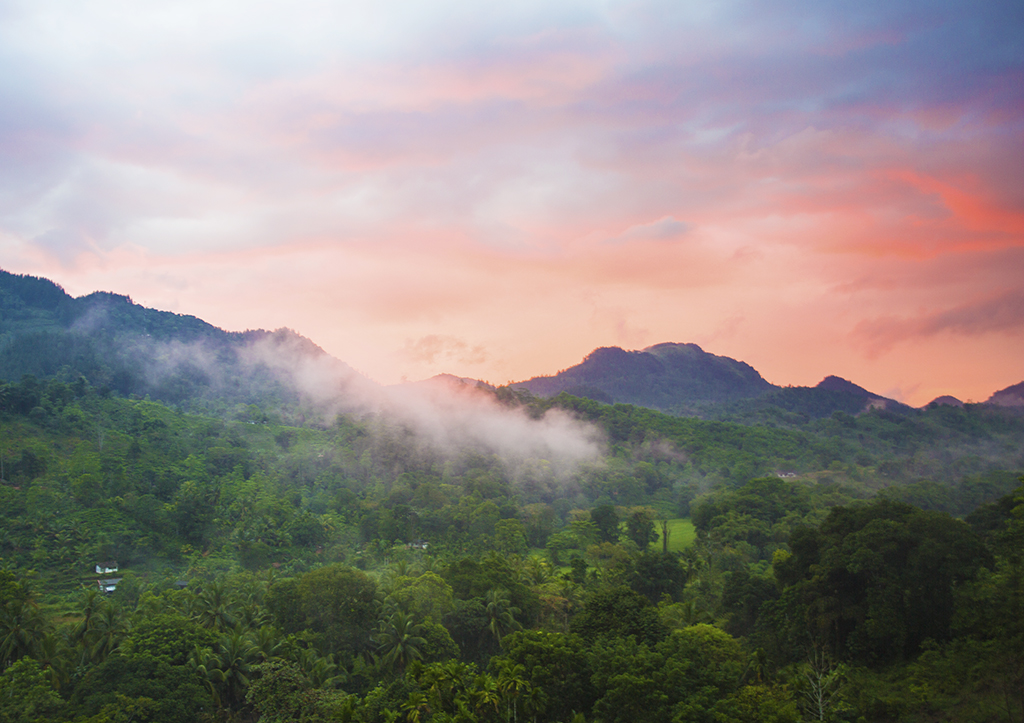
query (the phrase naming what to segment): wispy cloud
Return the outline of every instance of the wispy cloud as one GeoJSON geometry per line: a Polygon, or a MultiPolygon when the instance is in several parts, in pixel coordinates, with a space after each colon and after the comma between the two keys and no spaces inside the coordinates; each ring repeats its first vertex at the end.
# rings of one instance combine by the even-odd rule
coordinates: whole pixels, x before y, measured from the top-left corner
{"type": "Polygon", "coordinates": [[[608,243],[617,243],[636,240],[674,241],[680,239],[694,228],[693,224],[678,220],[671,216],[666,216],[655,221],[632,226],[625,230],[620,236],[610,239],[608,243]]]}
{"type": "Polygon", "coordinates": [[[1012,290],[971,303],[913,317],[885,316],[860,322],[855,329],[855,334],[866,342],[869,352],[876,355],[900,343],[912,340],[916,337],[929,337],[944,333],[968,337],[1001,332],[1017,334],[1024,340],[1024,290],[1012,290]]]}
{"type": "Polygon", "coordinates": [[[403,351],[412,361],[435,365],[438,361],[449,362],[458,362],[464,364],[481,364],[487,360],[487,354],[485,348],[481,345],[472,346],[463,340],[458,338],[446,335],[428,335],[415,340],[407,340],[403,351]]]}

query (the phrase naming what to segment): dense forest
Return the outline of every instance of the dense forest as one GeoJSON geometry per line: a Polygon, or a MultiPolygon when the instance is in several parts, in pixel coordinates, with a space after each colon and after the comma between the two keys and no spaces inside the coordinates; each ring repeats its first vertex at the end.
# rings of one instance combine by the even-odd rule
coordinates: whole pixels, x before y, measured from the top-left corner
{"type": "MultiPolygon", "coordinates": [[[[526,390],[444,387],[410,401],[351,408],[329,404],[267,360],[246,360],[240,349],[266,332],[224,337],[198,320],[164,318],[164,332],[126,299],[112,301],[133,328],[94,320],[86,329],[71,298],[20,277],[7,281],[0,363],[23,372],[0,387],[0,721],[262,721],[443,722],[670,721],[1024,721],[1024,417],[1015,409],[984,405],[859,409],[840,391],[778,389],[703,419],[573,396],[536,397],[526,390]],[[202,331],[231,373],[166,365],[161,377],[145,371],[169,347],[145,346],[146,354],[96,354],[98,348],[165,333],[173,345],[175,324],[202,331]],[[55,308],[41,315],[24,299],[35,287],[55,308]],[[61,365],[46,361],[59,346],[61,365]]],[[[288,351],[320,359],[322,352],[285,334],[288,351]]]]}

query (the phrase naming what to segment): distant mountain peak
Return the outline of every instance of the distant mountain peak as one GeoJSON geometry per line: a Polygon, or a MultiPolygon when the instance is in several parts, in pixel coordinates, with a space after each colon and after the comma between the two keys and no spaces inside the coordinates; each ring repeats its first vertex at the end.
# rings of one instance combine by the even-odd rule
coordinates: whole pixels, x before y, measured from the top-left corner
{"type": "Polygon", "coordinates": [[[707,353],[695,344],[661,343],[642,350],[627,351],[619,347],[600,347],[587,354],[581,362],[552,376],[538,377],[511,385],[541,396],[552,396],[563,391],[604,402],[623,402],[673,412],[685,411],[695,405],[755,397],[776,388],[749,365],[730,358],[707,353]]]}
{"type": "Polygon", "coordinates": [[[881,398],[880,395],[875,394],[843,378],[833,375],[829,375],[816,385],[816,388],[832,391],[851,393],[868,398],[881,398]]]}
{"type": "Polygon", "coordinates": [[[886,409],[907,408],[903,404],[897,401],[872,392],[843,378],[833,375],[828,375],[815,388],[829,391],[846,393],[862,398],[865,404],[864,410],[873,408],[886,409]]]}
{"type": "Polygon", "coordinates": [[[685,343],[665,342],[647,347],[641,351],[659,356],[677,354],[687,354],[694,355],[707,354],[700,346],[694,343],[685,343]]]}
{"type": "Polygon", "coordinates": [[[936,398],[927,404],[926,407],[939,406],[944,406],[963,407],[964,403],[960,400],[950,395],[943,395],[936,398]]]}
{"type": "Polygon", "coordinates": [[[80,302],[87,303],[113,303],[127,305],[135,305],[130,296],[107,291],[96,291],[86,295],[77,298],[80,302]]]}
{"type": "Polygon", "coordinates": [[[283,327],[273,331],[269,331],[261,329],[255,330],[248,330],[240,335],[247,341],[265,340],[277,348],[288,348],[291,352],[312,357],[329,356],[327,352],[310,339],[287,327],[283,327]]]}
{"type": "Polygon", "coordinates": [[[1024,406],[1024,381],[996,392],[985,403],[1001,406],[1013,407],[1024,406]]]}

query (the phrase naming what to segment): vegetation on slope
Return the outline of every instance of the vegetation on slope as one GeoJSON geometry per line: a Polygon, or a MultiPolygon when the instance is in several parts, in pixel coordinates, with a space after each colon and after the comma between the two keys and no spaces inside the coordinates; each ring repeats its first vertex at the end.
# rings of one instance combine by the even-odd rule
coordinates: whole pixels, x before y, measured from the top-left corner
{"type": "MultiPolygon", "coordinates": [[[[41,382],[30,377],[0,389],[0,530],[0,694],[3,720],[463,720],[496,721],[627,720],[1016,720],[1021,706],[1020,513],[1024,499],[1012,473],[995,470],[953,481],[886,487],[885,497],[868,501],[878,484],[872,445],[889,455],[909,441],[888,436],[899,421],[864,414],[853,421],[865,442],[849,448],[872,465],[827,456],[847,449],[813,433],[675,418],[623,405],[608,406],[566,396],[544,401],[498,389],[494,395],[516,413],[572,412],[605,430],[607,457],[558,473],[542,459],[510,461],[470,448],[440,450],[420,441],[410,429],[380,416],[302,427],[192,415],[143,399],[128,399],[94,389],[86,380],[41,382]],[[110,595],[98,592],[94,564],[117,560],[120,580],[110,595]],[[692,515],[693,543],[679,549],[679,511],[692,515]],[[786,463],[802,476],[756,475],[786,463]],[[988,499],[967,524],[953,517],[988,499]],[[903,493],[933,510],[925,511],[896,500],[903,493]],[[658,533],[670,529],[668,550],[658,533]]],[[[1012,418],[956,416],[944,410],[912,420],[916,433],[946,428],[967,446],[1014,434],[1012,418]]]]}

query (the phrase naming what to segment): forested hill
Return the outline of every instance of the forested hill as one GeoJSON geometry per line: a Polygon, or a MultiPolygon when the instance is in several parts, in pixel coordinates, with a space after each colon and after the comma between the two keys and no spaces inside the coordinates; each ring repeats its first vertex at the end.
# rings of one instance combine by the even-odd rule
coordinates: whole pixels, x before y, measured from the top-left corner
{"type": "Polygon", "coordinates": [[[228,332],[195,317],[141,307],[126,296],[100,291],[75,299],[50,280],[0,271],[0,379],[16,381],[25,375],[70,382],[84,376],[93,387],[125,396],[146,396],[183,407],[217,413],[234,413],[242,406],[247,414],[260,419],[270,408],[290,421],[303,418],[322,399],[337,394],[343,386],[370,384],[346,365],[292,330],[228,332]],[[306,388],[314,378],[318,389],[306,388]]]}
{"type": "Polygon", "coordinates": [[[550,376],[537,377],[512,385],[545,398],[563,392],[605,403],[626,403],[674,414],[755,424],[762,423],[796,426],[837,413],[857,414],[871,408],[908,411],[908,407],[835,376],[826,376],[816,387],[779,387],[767,381],[750,365],[733,359],[708,353],[695,344],[663,343],[638,351],[628,351],[615,347],[598,348],[579,364],[550,376]]]}
{"type": "Polygon", "coordinates": [[[591,352],[581,363],[552,376],[538,377],[513,385],[541,396],[552,396],[562,391],[604,402],[623,402],[673,412],[688,411],[694,404],[715,403],[756,397],[776,388],[749,365],[730,358],[707,353],[695,344],[664,343],[638,351],[626,351],[617,347],[603,347],[591,352]]]}
{"type": "MultiPolygon", "coordinates": [[[[380,405],[381,388],[309,340],[288,329],[228,332],[193,316],[145,308],[116,293],[97,292],[75,299],[50,280],[0,271],[0,380],[19,381],[24,374],[71,383],[83,376],[93,388],[126,396],[148,397],[189,410],[260,421],[270,412],[289,424],[311,419],[327,421],[340,409],[380,405]]],[[[779,387],[767,381],[750,364],[706,352],[695,344],[663,343],[636,352],[608,346],[594,350],[579,364],[550,376],[540,376],[511,386],[548,399],[563,392],[605,403],[627,403],[677,415],[740,423],[801,428],[837,413],[855,415],[877,408],[907,415],[912,409],[836,376],[826,376],[816,387],[779,387]]],[[[987,404],[1024,409],[1023,383],[994,394],[987,404]]]]}
{"type": "Polygon", "coordinates": [[[72,384],[28,378],[0,389],[0,723],[47,720],[61,723],[275,721],[470,723],[661,723],[859,721],[910,723],[1016,721],[1005,710],[1022,711],[1022,572],[1021,414],[991,405],[941,406],[902,415],[883,410],[826,419],[802,431],[707,421],[561,395],[541,400],[505,387],[488,393],[513,416],[554,432],[553,419],[569,415],[607,434],[607,455],[560,469],[551,455],[504,458],[481,447],[443,450],[425,445],[405,425],[337,416],[329,427],[301,428],[192,415],[155,402],[99,393],[80,378],[72,384]],[[895,484],[918,476],[930,464],[944,481],[895,484]]]}
{"type": "MultiPolygon", "coordinates": [[[[723,418],[710,420],[562,394],[538,397],[524,389],[479,387],[455,377],[383,392],[371,413],[326,415],[315,405],[359,391],[360,377],[292,331],[227,333],[197,319],[145,309],[114,293],[74,299],[46,280],[0,274],[0,362],[10,382],[0,382],[0,723],[46,720],[58,723],[256,723],[334,721],[354,723],[711,723],[1019,721],[1024,710],[1024,485],[1024,419],[1010,389],[999,403],[888,408],[866,390],[833,378],[813,389],[767,387],[757,396],[707,404],[723,418]]],[[[707,369],[688,382],[704,399],[730,388],[767,386],[751,368],[684,345],[662,345],[657,354],[599,350],[592,361],[626,372],[638,358],[669,386],[686,383],[685,358],[707,369]]]]}

